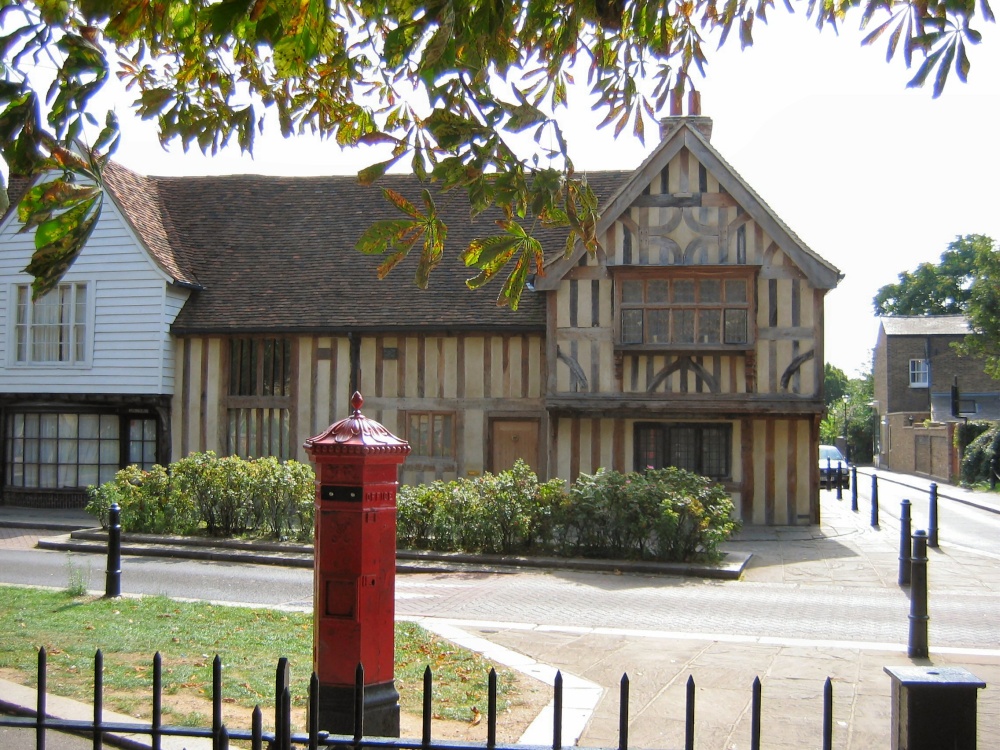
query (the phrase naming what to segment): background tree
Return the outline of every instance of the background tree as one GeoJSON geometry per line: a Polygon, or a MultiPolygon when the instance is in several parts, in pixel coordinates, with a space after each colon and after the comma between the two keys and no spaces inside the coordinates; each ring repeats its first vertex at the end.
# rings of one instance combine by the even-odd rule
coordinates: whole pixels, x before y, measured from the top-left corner
{"type": "Polygon", "coordinates": [[[985,371],[993,378],[1000,378],[1000,255],[994,242],[984,237],[983,241],[977,245],[975,259],[974,276],[970,289],[966,312],[971,332],[956,349],[963,355],[983,358],[985,371]]]}
{"type": "Polygon", "coordinates": [[[849,460],[853,463],[865,464],[872,462],[874,445],[875,415],[872,405],[874,398],[874,381],[870,366],[859,378],[848,378],[844,372],[828,363],[826,367],[826,398],[827,412],[820,426],[820,439],[822,444],[837,444],[837,439],[846,436],[849,460]],[[838,391],[834,397],[832,391],[838,391]]]}
{"type": "MultiPolygon", "coordinates": [[[[361,182],[372,183],[395,163],[406,163],[419,178],[468,193],[474,214],[496,205],[506,213],[497,234],[475,241],[462,251],[474,287],[507,272],[498,302],[515,306],[530,269],[540,271],[543,257],[533,232],[547,226],[567,229],[566,250],[579,242],[596,249],[597,202],[584,177],[576,173],[564,135],[552,115],[565,104],[574,66],[583,66],[599,117],[618,134],[628,127],[641,139],[648,119],[693,89],[692,72],[705,72],[707,37],[752,45],[754,24],[773,9],[773,0],[533,0],[517,3],[465,0],[0,0],[0,153],[15,175],[56,170],[55,180],[26,194],[18,214],[35,234],[36,253],[28,270],[35,275],[34,295],[51,288],[80,251],[101,209],[101,169],[117,143],[118,125],[112,113],[98,120],[87,108],[110,74],[109,52],[117,58],[116,74],[136,93],[135,108],[140,117],[156,120],[163,142],[174,140],[213,153],[232,138],[247,152],[266,120],[276,121],[284,136],[309,131],[349,144],[383,142],[391,146],[391,158],[360,171],[361,182]],[[517,146],[519,133],[533,138],[536,146],[523,151],[517,146]],[[55,70],[50,83],[32,80],[42,69],[55,70]]],[[[797,4],[818,28],[835,27],[854,11],[869,32],[865,44],[885,39],[888,59],[898,55],[917,69],[910,85],[932,81],[934,96],[940,94],[951,72],[964,81],[970,68],[966,48],[982,39],[971,23],[995,18],[986,0],[846,0],[834,3],[785,0],[789,11],[797,4]]],[[[357,243],[362,252],[387,254],[379,273],[386,274],[414,248],[421,248],[416,279],[422,286],[443,254],[447,233],[428,190],[419,207],[387,193],[401,217],[374,225],[357,243]]]]}
{"type": "Polygon", "coordinates": [[[975,265],[979,249],[993,246],[992,239],[983,235],[971,234],[957,237],[942,254],[939,264],[921,263],[914,272],[900,272],[898,283],[885,285],[879,289],[873,301],[876,316],[911,316],[960,314],[965,313],[969,302],[971,284],[976,274],[975,265]]]}

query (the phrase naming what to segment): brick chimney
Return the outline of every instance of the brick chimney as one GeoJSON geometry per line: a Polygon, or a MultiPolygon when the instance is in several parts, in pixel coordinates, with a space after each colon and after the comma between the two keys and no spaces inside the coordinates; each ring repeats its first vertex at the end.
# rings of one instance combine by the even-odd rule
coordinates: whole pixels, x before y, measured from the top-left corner
{"type": "Polygon", "coordinates": [[[686,122],[701,133],[706,140],[710,140],[713,126],[712,119],[701,114],[700,92],[692,90],[688,92],[688,115],[683,115],[683,92],[675,91],[671,93],[670,102],[670,116],[660,119],[660,135],[662,140],[682,122],[686,122]]]}

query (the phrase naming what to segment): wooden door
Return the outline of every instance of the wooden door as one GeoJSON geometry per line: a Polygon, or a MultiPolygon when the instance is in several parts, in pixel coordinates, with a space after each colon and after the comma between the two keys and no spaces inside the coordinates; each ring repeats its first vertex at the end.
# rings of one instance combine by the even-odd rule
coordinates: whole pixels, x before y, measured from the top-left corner
{"type": "Polygon", "coordinates": [[[491,472],[496,473],[512,468],[518,458],[522,459],[537,473],[539,465],[539,438],[540,424],[539,420],[518,420],[498,419],[491,422],[491,472]]]}

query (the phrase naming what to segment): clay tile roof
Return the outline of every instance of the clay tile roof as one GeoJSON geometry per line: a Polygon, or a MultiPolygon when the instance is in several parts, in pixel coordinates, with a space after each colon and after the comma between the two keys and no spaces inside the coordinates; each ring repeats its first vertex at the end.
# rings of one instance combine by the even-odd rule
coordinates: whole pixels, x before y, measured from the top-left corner
{"type": "Polygon", "coordinates": [[[170,219],[170,213],[162,203],[157,179],[139,175],[116,163],[110,161],[103,174],[106,186],[132,228],[141,239],[157,263],[178,283],[198,287],[198,281],[193,271],[193,261],[185,255],[183,243],[174,231],[170,219]]]}
{"type": "MultiPolygon", "coordinates": [[[[422,209],[421,186],[413,175],[388,175],[375,188],[359,185],[355,176],[297,177],[238,175],[200,177],[143,177],[115,164],[105,179],[115,198],[155,257],[177,280],[198,286],[172,325],[175,333],[397,330],[433,327],[442,330],[545,330],[545,296],[525,289],[517,312],[495,305],[504,279],[496,278],[482,290],[470,291],[464,282],[477,272],[462,265],[457,255],[475,238],[497,233],[497,211],[473,218],[463,190],[433,194],[438,212],[449,227],[444,257],[431,276],[428,290],[418,289],[413,278],[422,243],[382,281],[375,271],[384,258],[360,255],[353,247],[363,231],[375,221],[404,216],[382,197],[381,187],[393,188],[422,209]]],[[[562,252],[565,231],[549,231],[539,234],[547,253],[562,252]]],[[[599,197],[625,173],[595,173],[591,179],[599,197]]]]}

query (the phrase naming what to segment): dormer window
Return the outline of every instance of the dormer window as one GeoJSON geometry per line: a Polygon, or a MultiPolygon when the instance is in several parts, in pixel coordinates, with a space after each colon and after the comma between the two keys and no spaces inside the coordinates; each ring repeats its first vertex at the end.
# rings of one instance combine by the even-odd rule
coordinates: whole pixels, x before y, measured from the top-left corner
{"type": "Polygon", "coordinates": [[[665,268],[623,269],[615,274],[617,297],[617,339],[619,347],[642,349],[749,349],[754,339],[752,293],[753,275],[746,269],[697,269],[689,267],[664,269],[665,268]]]}

